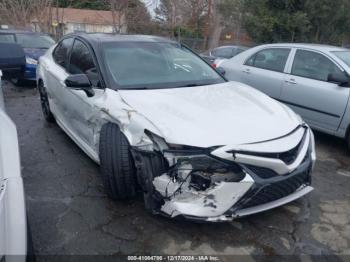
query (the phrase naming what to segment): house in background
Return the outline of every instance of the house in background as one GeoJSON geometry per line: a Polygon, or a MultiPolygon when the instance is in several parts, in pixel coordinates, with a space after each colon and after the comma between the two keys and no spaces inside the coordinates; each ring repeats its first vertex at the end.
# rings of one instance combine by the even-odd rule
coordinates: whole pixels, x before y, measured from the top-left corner
{"type": "Polygon", "coordinates": [[[33,19],[32,24],[33,30],[37,32],[44,31],[51,31],[59,37],[74,32],[85,32],[92,33],[96,32],[107,33],[114,33],[112,32],[125,33],[127,30],[125,16],[118,12],[94,10],[67,8],[48,8],[45,16],[48,21],[38,21],[38,19],[33,19]],[[43,25],[49,25],[49,30],[42,29],[43,25]]]}

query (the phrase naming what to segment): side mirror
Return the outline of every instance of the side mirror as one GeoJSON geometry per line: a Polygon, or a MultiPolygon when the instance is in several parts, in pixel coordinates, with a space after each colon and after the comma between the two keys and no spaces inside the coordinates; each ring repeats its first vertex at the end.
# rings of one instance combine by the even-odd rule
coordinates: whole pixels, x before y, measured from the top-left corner
{"type": "Polygon", "coordinates": [[[72,75],[67,77],[65,81],[65,84],[67,88],[70,88],[76,90],[83,90],[86,94],[89,97],[93,97],[95,93],[92,87],[92,85],[87,75],[83,74],[75,74],[77,75],[72,75]]]}
{"type": "Polygon", "coordinates": [[[216,71],[223,76],[225,76],[226,72],[224,68],[220,67],[216,68],[216,71]]]}
{"type": "Polygon", "coordinates": [[[345,74],[347,73],[344,73],[340,74],[329,74],[327,80],[329,82],[337,84],[340,86],[349,86],[349,77],[345,74]]]}

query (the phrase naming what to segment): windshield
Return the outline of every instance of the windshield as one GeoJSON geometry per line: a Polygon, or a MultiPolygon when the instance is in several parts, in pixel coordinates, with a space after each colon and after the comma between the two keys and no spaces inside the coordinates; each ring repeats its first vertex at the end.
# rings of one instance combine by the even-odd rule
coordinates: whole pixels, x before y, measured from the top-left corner
{"type": "Polygon", "coordinates": [[[331,52],[335,55],[350,67],[350,51],[333,51],[335,52],[331,52]]]}
{"type": "Polygon", "coordinates": [[[106,43],[103,47],[104,58],[110,75],[114,82],[122,89],[136,89],[169,88],[208,85],[226,82],[223,78],[212,68],[188,49],[178,44],[155,42],[157,43],[141,42],[121,42],[119,43],[106,43]]]}
{"type": "Polygon", "coordinates": [[[52,38],[46,35],[32,34],[18,34],[16,35],[17,41],[17,43],[21,45],[24,48],[29,48],[46,49],[50,48],[55,42],[52,38]]]}

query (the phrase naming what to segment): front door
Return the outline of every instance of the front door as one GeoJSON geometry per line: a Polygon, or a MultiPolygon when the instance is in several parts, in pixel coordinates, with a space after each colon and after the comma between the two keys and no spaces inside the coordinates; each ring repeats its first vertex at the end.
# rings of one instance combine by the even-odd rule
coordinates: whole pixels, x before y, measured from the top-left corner
{"type": "Polygon", "coordinates": [[[54,50],[52,54],[53,62],[49,62],[44,60],[42,63],[42,67],[46,74],[45,85],[46,86],[51,110],[54,114],[58,121],[65,122],[65,114],[61,99],[65,92],[64,81],[68,75],[67,69],[70,52],[73,44],[74,38],[68,38],[61,41],[54,50]]]}
{"type": "Polygon", "coordinates": [[[291,70],[290,75],[286,75],[281,96],[281,100],[291,107],[298,113],[312,126],[325,131],[332,132],[337,131],[346,108],[350,89],[346,87],[342,87],[334,83],[328,82],[328,74],[344,74],[343,70],[326,56],[320,53],[308,50],[298,49],[295,54],[291,70]]]}
{"type": "Polygon", "coordinates": [[[100,82],[95,61],[91,51],[85,43],[78,39],[75,39],[71,53],[68,69],[68,73],[71,75],[78,74],[86,74],[95,90],[95,96],[89,98],[83,90],[75,90],[65,87],[64,88],[64,93],[61,99],[64,112],[65,112],[65,123],[76,137],[91,148],[94,146],[94,132],[96,132],[95,128],[99,128],[96,125],[96,121],[98,117],[98,113],[94,107],[94,101],[100,97],[104,92],[100,87],[100,82]]]}

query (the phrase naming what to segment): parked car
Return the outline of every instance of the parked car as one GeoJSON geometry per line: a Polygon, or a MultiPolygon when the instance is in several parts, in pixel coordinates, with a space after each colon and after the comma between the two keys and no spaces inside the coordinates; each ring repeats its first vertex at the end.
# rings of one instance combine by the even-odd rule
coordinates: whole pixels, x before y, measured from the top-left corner
{"type": "Polygon", "coordinates": [[[225,77],[230,80],[239,81],[249,85],[284,103],[289,106],[300,115],[313,128],[320,131],[346,139],[350,149],[350,107],[349,103],[350,95],[350,50],[343,48],[331,46],[306,44],[272,44],[268,45],[264,45],[253,48],[242,54],[229,60],[223,62],[220,66],[225,72],[225,77]]]}
{"type": "Polygon", "coordinates": [[[45,34],[24,31],[10,30],[0,30],[0,43],[17,43],[23,47],[26,55],[26,63],[24,73],[20,78],[14,78],[13,81],[16,84],[21,85],[24,80],[36,80],[36,68],[39,57],[43,55],[55,42],[51,37],[45,34]]]}
{"type": "Polygon", "coordinates": [[[44,117],[48,121],[55,121],[79,145],[82,150],[101,166],[101,174],[107,194],[113,199],[134,198],[138,185],[142,190],[147,210],[170,217],[209,221],[225,221],[277,207],[301,197],[311,191],[311,172],[315,158],[314,138],[310,128],[289,108],[247,85],[227,81],[210,66],[183,45],[163,38],[146,36],[90,34],[73,34],[65,37],[40,58],[37,74],[37,80],[44,117]]]}
{"type": "Polygon", "coordinates": [[[242,46],[232,45],[230,46],[224,46],[218,47],[201,54],[202,58],[203,58],[210,64],[214,64],[217,59],[229,59],[248,49],[249,48],[242,46]]]}
{"type": "Polygon", "coordinates": [[[1,77],[16,76],[14,68],[18,67],[17,73],[22,74],[21,65],[17,63],[22,51],[23,55],[23,67],[25,62],[23,50],[17,48],[17,44],[0,44],[0,261],[34,261],[33,252],[33,248],[30,236],[29,230],[27,230],[27,223],[25,203],[25,198],[21,173],[21,168],[16,127],[5,112],[5,107],[3,101],[3,97],[1,77]],[[7,53],[1,52],[12,46],[12,54],[14,55],[12,59],[7,53]],[[5,70],[3,75],[1,69],[5,70]],[[20,53],[15,53],[16,49],[20,53]],[[10,71],[7,70],[13,66],[10,71]]]}

